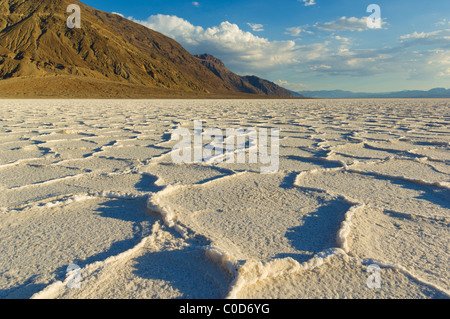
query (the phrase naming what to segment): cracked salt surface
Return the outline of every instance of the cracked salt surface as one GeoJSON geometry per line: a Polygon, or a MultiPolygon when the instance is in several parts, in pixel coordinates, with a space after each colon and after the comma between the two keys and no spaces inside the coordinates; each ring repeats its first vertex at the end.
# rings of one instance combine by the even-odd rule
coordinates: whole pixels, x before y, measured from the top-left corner
{"type": "Polygon", "coordinates": [[[450,294],[449,272],[450,222],[449,209],[450,155],[449,102],[445,100],[235,100],[150,100],[134,101],[2,100],[0,107],[0,298],[448,298],[450,294]],[[260,165],[222,163],[174,164],[171,160],[171,132],[178,127],[192,128],[194,119],[203,121],[203,128],[280,128],[280,170],[273,174],[260,174],[260,165]],[[65,271],[70,264],[81,266],[81,289],[69,289],[65,271]],[[374,263],[381,267],[381,289],[371,289],[367,287],[368,266],[374,263]]]}

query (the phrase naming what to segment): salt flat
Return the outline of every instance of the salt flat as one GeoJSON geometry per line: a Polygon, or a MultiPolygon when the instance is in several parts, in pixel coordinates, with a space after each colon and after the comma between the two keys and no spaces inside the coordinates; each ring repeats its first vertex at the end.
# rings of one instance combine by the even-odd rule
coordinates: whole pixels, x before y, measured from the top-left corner
{"type": "Polygon", "coordinates": [[[1,100],[0,108],[0,298],[449,298],[450,230],[450,100],[390,100],[1,100]],[[194,120],[201,120],[204,128],[279,128],[279,170],[270,174],[261,174],[261,163],[230,163],[224,162],[174,163],[172,132],[180,128],[194,129],[194,120]],[[373,264],[379,267],[380,288],[368,285],[373,264]],[[74,273],[66,274],[69,264],[80,268],[74,273]],[[70,288],[75,277],[80,288],[70,288]]]}

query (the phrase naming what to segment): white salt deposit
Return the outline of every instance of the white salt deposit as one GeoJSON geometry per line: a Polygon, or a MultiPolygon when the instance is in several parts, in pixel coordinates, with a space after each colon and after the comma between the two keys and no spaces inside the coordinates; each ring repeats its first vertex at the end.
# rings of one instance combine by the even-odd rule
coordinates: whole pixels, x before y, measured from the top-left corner
{"type": "MultiPolygon", "coordinates": [[[[450,157],[449,100],[435,100],[50,100],[0,100],[0,298],[449,298],[450,226],[450,157]],[[203,129],[254,128],[280,128],[279,170],[272,174],[261,174],[261,163],[228,163],[220,160],[198,163],[173,163],[171,153],[177,141],[171,140],[171,133],[178,128],[194,129],[194,120],[202,120],[203,129]],[[380,267],[381,288],[368,286],[369,269],[374,263],[380,267]],[[70,288],[71,277],[66,274],[69,264],[79,267],[80,288],[70,288]]],[[[246,151],[258,149],[256,143],[247,143],[246,151]]]]}

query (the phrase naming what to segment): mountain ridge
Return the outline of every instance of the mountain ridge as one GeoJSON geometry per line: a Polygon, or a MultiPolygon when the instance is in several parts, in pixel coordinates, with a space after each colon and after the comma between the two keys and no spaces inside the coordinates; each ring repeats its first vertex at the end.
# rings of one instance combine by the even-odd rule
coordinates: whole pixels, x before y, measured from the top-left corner
{"type": "Polygon", "coordinates": [[[265,80],[253,75],[240,76],[230,71],[221,60],[209,54],[205,53],[200,55],[193,55],[206,67],[215,74],[234,90],[245,93],[284,97],[293,97],[293,95],[287,90],[279,86],[272,82],[265,80]]]}

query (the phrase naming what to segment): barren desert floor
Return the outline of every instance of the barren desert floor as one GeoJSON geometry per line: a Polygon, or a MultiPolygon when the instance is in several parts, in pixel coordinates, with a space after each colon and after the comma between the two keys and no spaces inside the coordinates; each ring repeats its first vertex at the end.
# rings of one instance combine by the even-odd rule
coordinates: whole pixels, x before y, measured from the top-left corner
{"type": "Polygon", "coordinates": [[[450,100],[391,100],[0,100],[0,298],[359,298],[450,298],[450,226],[450,100]],[[279,128],[279,166],[276,172],[261,174],[262,163],[230,163],[223,161],[174,164],[172,132],[178,128],[193,130],[194,120],[202,120],[203,128],[217,128],[224,131],[228,128],[279,128]]]}

